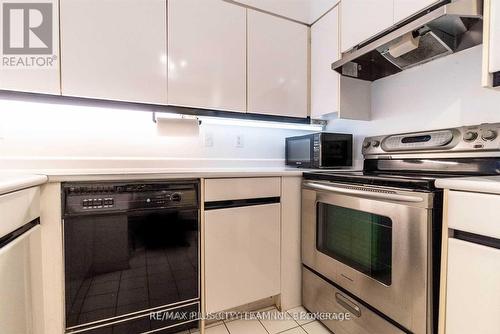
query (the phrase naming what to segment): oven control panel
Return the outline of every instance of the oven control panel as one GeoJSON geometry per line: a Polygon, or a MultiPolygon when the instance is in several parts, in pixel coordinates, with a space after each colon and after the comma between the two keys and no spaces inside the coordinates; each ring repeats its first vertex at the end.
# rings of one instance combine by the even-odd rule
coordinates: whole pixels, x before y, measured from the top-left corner
{"type": "Polygon", "coordinates": [[[368,137],[364,139],[362,146],[362,152],[365,157],[397,154],[416,153],[461,152],[485,152],[500,151],[500,123],[493,123],[430,131],[380,136],[368,137]]]}
{"type": "Polygon", "coordinates": [[[143,210],[194,207],[199,207],[198,191],[199,185],[197,180],[190,183],[173,182],[145,183],[133,183],[99,184],[77,183],[63,185],[63,199],[65,214],[106,213],[110,213],[143,210]]]}

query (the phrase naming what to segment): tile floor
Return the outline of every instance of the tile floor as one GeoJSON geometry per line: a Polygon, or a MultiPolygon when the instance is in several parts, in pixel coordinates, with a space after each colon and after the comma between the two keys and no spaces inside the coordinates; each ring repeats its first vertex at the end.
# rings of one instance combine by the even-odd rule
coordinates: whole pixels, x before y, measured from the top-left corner
{"type": "MultiPolygon", "coordinates": [[[[288,311],[285,319],[281,320],[229,320],[212,324],[206,329],[206,334],[293,334],[331,334],[331,332],[319,322],[313,319],[305,319],[299,318],[299,314],[307,312],[303,307],[298,307],[288,311]]],[[[275,308],[268,308],[260,311],[273,313],[279,311],[275,308]]],[[[190,333],[200,333],[197,331],[193,331],[190,333]]],[[[186,332],[181,334],[188,334],[186,332]]]]}

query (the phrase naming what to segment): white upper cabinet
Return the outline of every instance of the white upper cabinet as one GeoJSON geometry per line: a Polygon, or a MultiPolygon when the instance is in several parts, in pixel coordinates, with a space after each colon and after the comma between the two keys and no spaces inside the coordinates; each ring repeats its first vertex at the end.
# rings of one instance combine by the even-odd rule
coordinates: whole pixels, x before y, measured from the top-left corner
{"type": "Polygon", "coordinates": [[[0,17],[10,20],[9,26],[0,23],[0,36],[4,36],[1,45],[2,61],[0,65],[0,90],[7,90],[60,95],[59,48],[59,9],[57,0],[46,0],[41,3],[33,3],[31,8],[28,0],[21,3],[2,1],[0,8],[0,17]],[[44,31],[38,33],[32,32],[29,38],[23,38],[23,15],[28,15],[32,22],[40,22],[40,27],[44,31]],[[9,30],[3,31],[4,27],[9,30]]]}
{"type": "Polygon", "coordinates": [[[443,0],[394,0],[394,22],[397,23],[404,20],[417,13],[443,0]]]}
{"type": "Polygon", "coordinates": [[[308,36],[309,30],[307,26],[284,19],[248,9],[248,112],[253,113],[299,117],[307,117],[308,113],[308,36]]]}
{"type": "Polygon", "coordinates": [[[168,0],[168,88],[168,104],[175,105],[244,112],[246,111],[246,9],[220,0],[168,0]]]}
{"type": "Polygon", "coordinates": [[[233,0],[236,2],[255,8],[289,18],[294,20],[308,24],[311,24],[337,4],[340,0],[264,0],[233,0]]]}
{"type": "Polygon", "coordinates": [[[167,13],[166,0],[61,0],[61,33],[62,95],[161,104],[167,104],[167,26],[166,19],[167,13]]]}
{"type": "Polygon", "coordinates": [[[489,43],[489,72],[492,73],[500,71],[500,5],[499,1],[490,0],[490,20],[489,43]]]}
{"type": "Polygon", "coordinates": [[[394,22],[394,0],[342,0],[341,5],[341,52],[345,52],[351,49],[355,46],[365,41],[391,27],[394,22]]]}
{"type": "Polygon", "coordinates": [[[311,28],[311,117],[317,117],[339,111],[339,89],[340,75],[335,71],[331,69],[331,64],[340,59],[339,40],[339,14],[338,7],[336,7],[314,24],[311,28]]]}
{"type": "Polygon", "coordinates": [[[311,118],[332,118],[332,116],[344,119],[369,120],[371,112],[371,82],[341,76],[337,72],[331,69],[331,64],[340,58],[339,43],[339,9],[336,7],[314,24],[311,28],[311,118]]]}

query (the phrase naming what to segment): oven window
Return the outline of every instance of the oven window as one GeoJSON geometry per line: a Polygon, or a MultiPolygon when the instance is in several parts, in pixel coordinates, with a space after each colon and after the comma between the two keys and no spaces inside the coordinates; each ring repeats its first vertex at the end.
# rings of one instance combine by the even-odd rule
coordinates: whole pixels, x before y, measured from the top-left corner
{"type": "Polygon", "coordinates": [[[392,222],[390,218],[375,214],[318,202],[317,209],[317,249],[321,252],[369,276],[386,285],[391,285],[392,241],[392,222]]]}

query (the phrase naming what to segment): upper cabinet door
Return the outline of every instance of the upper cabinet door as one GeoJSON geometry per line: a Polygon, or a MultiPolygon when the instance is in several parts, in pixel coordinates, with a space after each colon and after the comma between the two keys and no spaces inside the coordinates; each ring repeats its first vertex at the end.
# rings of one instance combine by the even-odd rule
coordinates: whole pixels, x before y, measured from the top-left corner
{"type": "Polygon", "coordinates": [[[489,0],[490,9],[489,38],[489,72],[491,73],[500,72],[500,5],[499,1],[489,0]]]}
{"type": "Polygon", "coordinates": [[[167,104],[167,76],[166,17],[167,13],[166,0],[61,0],[61,27],[62,95],[159,104],[167,104]]]}
{"type": "Polygon", "coordinates": [[[432,5],[442,1],[443,0],[394,0],[394,22],[396,23],[400,22],[421,11],[432,5]]]}
{"type": "Polygon", "coordinates": [[[243,112],[246,112],[246,9],[220,0],[168,0],[168,7],[168,81],[169,85],[168,98],[168,104],[195,107],[243,112]]]}
{"type": "Polygon", "coordinates": [[[299,117],[307,117],[308,113],[308,33],[309,29],[307,26],[284,19],[252,10],[248,10],[248,112],[255,113],[299,117]]]}
{"type": "Polygon", "coordinates": [[[394,0],[342,0],[341,5],[341,52],[345,52],[351,49],[355,46],[382,32],[392,26],[394,22],[394,0]]]}
{"type": "Polygon", "coordinates": [[[318,117],[329,113],[338,112],[339,96],[339,74],[331,69],[331,64],[340,58],[339,39],[339,14],[338,7],[336,7],[314,24],[311,28],[311,117],[318,117]]]}
{"type": "Polygon", "coordinates": [[[30,1],[13,2],[1,1],[0,16],[2,22],[0,26],[1,46],[0,52],[2,59],[0,66],[0,90],[7,90],[60,95],[59,48],[59,9],[57,0],[46,0],[41,3],[30,3],[30,1]],[[30,32],[29,37],[23,35],[23,30],[25,25],[24,18],[29,18],[29,23],[41,27],[35,32],[30,32]],[[9,20],[9,24],[3,24],[3,18],[9,20]]]}

